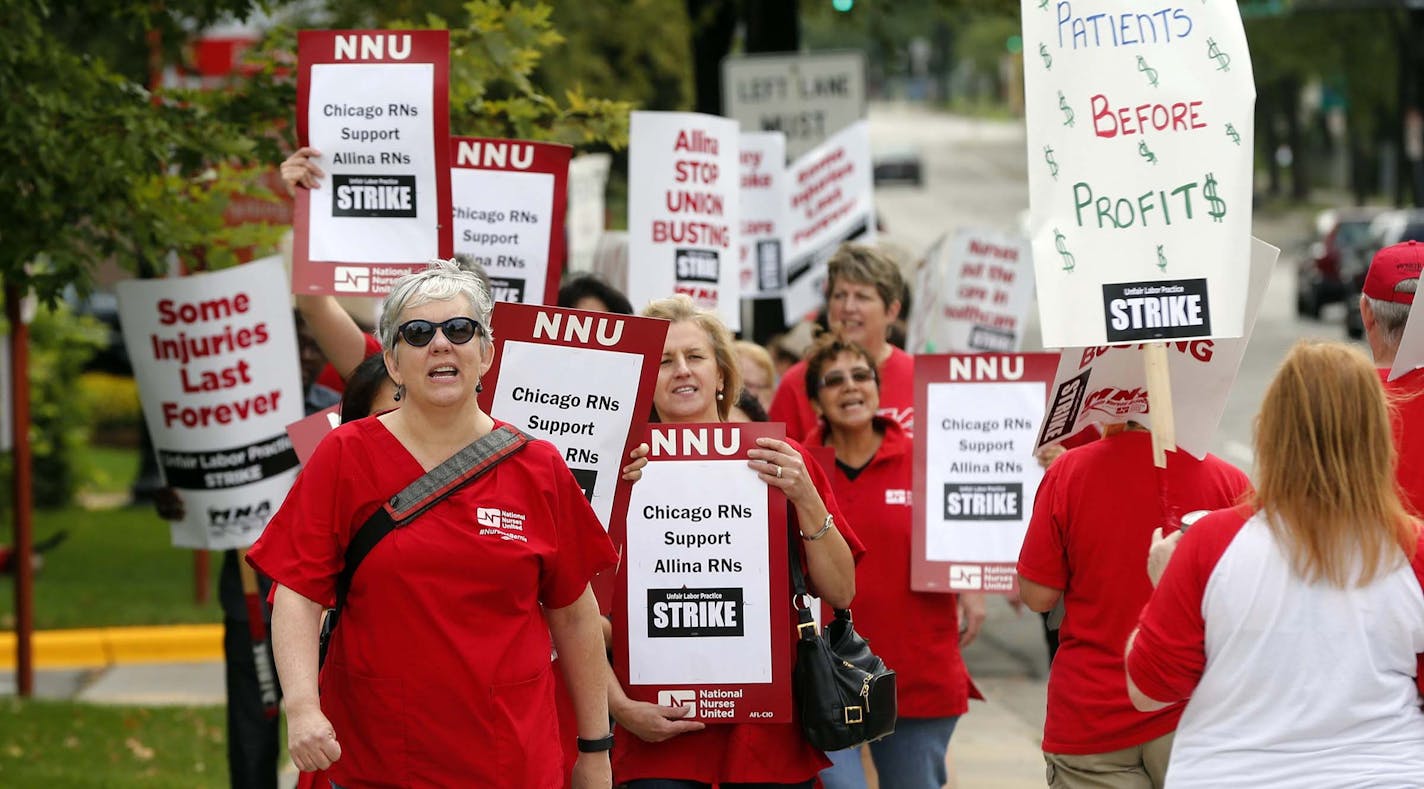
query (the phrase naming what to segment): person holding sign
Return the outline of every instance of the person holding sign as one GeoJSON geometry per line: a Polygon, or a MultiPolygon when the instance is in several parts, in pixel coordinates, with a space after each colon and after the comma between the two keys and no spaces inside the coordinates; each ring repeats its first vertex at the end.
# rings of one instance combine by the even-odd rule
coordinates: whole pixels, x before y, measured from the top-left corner
{"type": "MultiPolygon", "coordinates": [[[[827,469],[837,498],[870,548],[866,560],[857,565],[856,627],[897,675],[899,716],[894,734],[869,745],[880,783],[898,789],[937,789],[947,783],[946,750],[959,716],[967,712],[971,683],[959,649],[975,639],[986,616],[983,594],[950,595],[910,591],[910,569],[914,456],[911,438],[895,420],[877,415],[880,390],[873,357],[859,345],[825,334],[807,354],[805,387],[822,422],[806,440],[808,446],[824,445],[834,450],[834,468],[827,469]],[[957,602],[964,604],[966,627],[961,635],[957,602]]],[[[820,775],[827,789],[863,789],[866,785],[858,748],[830,754],[835,766],[820,775]]]]}
{"type": "Polygon", "coordinates": [[[1260,486],[1249,505],[1206,515],[1181,537],[1158,538],[1152,557],[1160,580],[1126,649],[1127,687],[1138,710],[1182,710],[1167,775],[1173,789],[1244,786],[1299,787],[1424,786],[1424,714],[1420,708],[1420,666],[1424,661],[1424,552],[1419,523],[1406,509],[1395,486],[1389,408],[1377,375],[1361,352],[1341,344],[1305,341],[1291,351],[1263,398],[1255,442],[1260,486]]]}
{"type": "Polygon", "coordinates": [[[379,784],[560,787],[564,781],[550,662],[551,634],[578,713],[580,749],[574,787],[610,787],[607,714],[600,616],[588,580],[617,561],[610,542],[556,448],[534,440],[448,496],[415,499],[437,502],[375,544],[354,577],[341,626],[334,630],[318,690],[318,628],[322,609],[333,602],[349,544],[377,511],[392,513],[393,497],[419,478],[437,492],[453,486],[426,476],[434,469],[470,476],[478,467],[451,469],[451,456],[466,462],[493,432],[509,430],[479,409],[475,395],[491,360],[490,295],[476,277],[440,260],[433,267],[398,280],[384,306],[378,332],[400,409],[338,427],[319,444],[284,503],[247,558],[274,581],[273,641],[288,713],[289,751],[300,770],[328,769],[334,786],[379,784]]]}
{"type": "Polygon", "coordinates": [[[1200,461],[1185,452],[1170,452],[1166,469],[1153,465],[1151,432],[1133,421],[1106,431],[1103,439],[1069,451],[1051,463],[1040,484],[1017,566],[1022,602],[1035,612],[1049,611],[1062,598],[1065,612],[1049,682],[1043,747],[1052,789],[1115,787],[1161,788],[1181,707],[1143,713],[1132,707],[1120,662],[1124,645],[1153,589],[1144,568],[1154,528],[1176,526],[1184,513],[1230,507],[1251,490],[1247,475],[1211,454],[1200,461]]]}
{"type": "Polygon", "coordinates": [[[1416,513],[1424,513],[1424,368],[1410,371],[1392,381],[1388,380],[1400,349],[1424,265],[1424,245],[1413,240],[1380,249],[1374,256],[1366,276],[1359,305],[1366,337],[1382,379],[1394,405],[1395,441],[1399,457],[1397,475],[1407,505],[1416,513]]]}
{"type": "MultiPolygon", "coordinates": [[[[628,699],[610,677],[610,709],[618,725],[636,736],[618,737],[614,749],[614,772],[629,789],[699,789],[716,783],[721,786],[810,787],[829,761],[806,741],[798,723],[709,725],[679,719],[687,711],[628,699]]],[[[654,396],[654,408],[662,423],[707,423],[726,422],[741,385],[737,359],[730,332],[715,314],[698,308],[686,294],[651,302],[642,314],[671,321],[654,396]]],[[[848,607],[855,593],[855,562],[864,549],[841,516],[825,473],[817,464],[805,462],[801,446],[794,441],[759,438],[749,465],[763,482],[784,492],[802,538],[799,550],[812,586],[826,604],[839,608],[848,607]]],[[[789,587],[785,603],[791,604],[789,587]]]]}
{"type": "MultiPolygon", "coordinates": [[[[872,247],[854,243],[844,243],[829,260],[826,290],[827,316],[831,331],[865,348],[874,358],[881,387],[881,410],[913,435],[914,397],[914,357],[888,342],[890,327],[899,316],[905,288],[899,267],[885,255],[872,247]]],[[[771,421],[785,422],[787,436],[801,440],[816,427],[817,419],[805,388],[805,362],[793,366],[783,377],[769,411],[771,421]]]]}

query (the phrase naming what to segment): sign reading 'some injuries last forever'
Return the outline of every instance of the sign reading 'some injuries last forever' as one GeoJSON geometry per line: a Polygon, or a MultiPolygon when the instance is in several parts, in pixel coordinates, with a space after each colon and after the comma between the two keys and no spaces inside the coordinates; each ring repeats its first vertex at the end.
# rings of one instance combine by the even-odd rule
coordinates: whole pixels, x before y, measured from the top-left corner
{"type": "Polygon", "coordinates": [[[712,723],[789,721],[792,624],[790,619],[786,501],[780,491],[765,485],[747,465],[747,452],[759,437],[783,437],[782,425],[713,424],[709,425],[653,425],[648,432],[649,462],[629,501],[624,559],[620,569],[621,598],[614,608],[617,650],[615,668],[630,698],[691,709],[687,718],[712,723]]]}

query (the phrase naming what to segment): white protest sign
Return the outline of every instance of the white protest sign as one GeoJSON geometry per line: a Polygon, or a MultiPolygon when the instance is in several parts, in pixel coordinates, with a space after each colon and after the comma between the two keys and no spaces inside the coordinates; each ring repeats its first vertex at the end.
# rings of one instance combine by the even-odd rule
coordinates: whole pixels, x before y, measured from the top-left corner
{"type": "Polygon", "coordinates": [[[652,453],[629,503],[624,557],[620,570],[621,603],[615,609],[615,669],[629,698],[670,705],[695,707],[687,717],[707,723],[780,722],[791,720],[790,686],[792,629],[785,497],[779,490],[765,484],[746,464],[757,437],[781,437],[782,424],[720,423],[708,425],[652,425],[647,439],[652,453]]]}
{"type": "Polygon", "coordinates": [[[606,216],[605,193],[611,166],[612,157],[604,152],[573,157],[568,169],[568,204],[566,225],[568,238],[568,269],[575,272],[592,271],[595,251],[600,237],[605,230],[606,216]]]}
{"type": "MultiPolygon", "coordinates": [[[[936,264],[944,267],[939,276],[938,302],[927,305],[923,341],[940,352],[1017,352],[1022,346],[1025,321],[1033,299],[1033,274],[1030,245],[1022,238],[979,229],[967,229],[959,232],[936,264]]],[[[927,299],[927,294],[917,290],[917,301],[927,299]]]]}
{"type": "Polygon", "coordinates": [[[453,199],[455,252],[468,254],[485,268],[495,300],[531,304],[554,304],[562,269],[566,180],[572,149],[565,145],[524,141],[456,137],[452,139],[451,193],[453,199]]]}
{"type": "MultiPolygon", "coordinates": [[[[1200,459],[1207,454],[1244,355],[1251,331],[1280,250],[1253,237],[1245,336],[1227,339],[1197,339],[1167,343],[1170,386],[1177,446],[1200,459]]],[[[1089,425],[1122,422],[1130,419],[1146,424],[1142,416],[1148,413],[1147,380],[1141,345],[1063,349],[1053,387],[1048,416],[1039,435],[1038,446],[1055,443],[1073,435],[1089,425]]]]}
{"type": "Polygon", "coordinates": [[[1044,346],[1079,347],[1153,340],[1238,337],[1244,335],[1252,211],[1254,83],[1247,43],[1235,0],[1213,0],[1149,10],[1133,0],[1083,0],[1050,4],[1024,0],[1022,6],[1030,202],[1029,232],[1032,242],[1044,346]]]}
{"type": "Polygon", "coordinates": [[[628,222],[629,244],[628,296],[636,309],[653,300],[685,292],[700,306],[716,311],[725,324],[734,331],[740,328],[739,269],[739,132],[735,121],[698,113],[632,112],[630,126],[628,222]]]}
{"type": "Polygon", "coordinates": [[[317,189],[298,189],[294,219],[292,291],[296,293],[383,295],[401,275],[424,267],[431,257],[452,255],[448,117],[449,31],[302,31],[298,33],[298,135],[300,143],[318,149],[324,174],[317,189]]]}
{"type": "Polygon", "coordinates": [[[923,415],[915,450],[915,517],[912,530],[911,588],[920,591],[1009,591],[1014,587],[1016,562],[1033,508],[1034,497],[1043,472],[1033,455],[1038,427],[1044,416],[1046,396],[1058,361],[1056,353],[990,354],[916,357],[916,412],[923,415]]]}
{"type": "Polygon", "coordinates": [[[779,296],[785,280],[783,266],[786,200],[785,135],[778,132],[743,132],[740,136],[740,209],[741,213],[740,254],[740,285],[742,299],[761,298],[779,296]]]}
{"type": "Polygon", "coordinates": [[[907,336],[907,351],[912,354],[920,354],[941,352],[945,350],[943,335],[945,331],[941,306],[950,290],[948,260],[944,259],[949,253],[949,237],[941,234],[923,254],[916,269],[912,286],[914,297],[906,320],[907,336]]]}
{"type": "Polygon", "coordinates": [[[788,157],[799,157],[832,135],[866,116],[865,62],[863,53],[856,51],[841,52],[739,55],[725,58],[722,64],[724,113],[739,122],[744,132],[775,131],[786,135],[788,157]]]}
{"type": "Polygon", "coordinates": [[[181,491],[186,507],[186,519],[172,524],[172,542],[177,547],[212,549],[246,548],[255,540],[284,498],[296,474],[298,461],[285,427],[305,416],[295,330],[281,260],[273,257],[213,273],[158,280],[127,280],[117,285],[123,335],[139,387],[145,419],[167,484],[181,491]]]}
{"type": "Polygon", "coordinates": [[[863,243],[873,243],[875,239],[875,215],[869,127],[868,121],[858,121],[799,158],[788,167],[787,282],[782,305],[789,323],[817,309],[823,303],[827,261],[843,241],[853,240],[863,243]]]}

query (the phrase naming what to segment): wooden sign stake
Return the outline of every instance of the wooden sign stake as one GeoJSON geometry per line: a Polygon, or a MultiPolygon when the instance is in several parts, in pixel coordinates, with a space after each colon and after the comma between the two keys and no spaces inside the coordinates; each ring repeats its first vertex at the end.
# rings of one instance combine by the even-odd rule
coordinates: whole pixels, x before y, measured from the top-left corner
{"type": "Polygon", "coordinates": [[[1166,467],[1166,452],[1176,450],[1176,444],[1166,343],[1155,342],[1144,344],[1144,357],[1153,450],[1154,464],[1161,469],[1166,467]]]}

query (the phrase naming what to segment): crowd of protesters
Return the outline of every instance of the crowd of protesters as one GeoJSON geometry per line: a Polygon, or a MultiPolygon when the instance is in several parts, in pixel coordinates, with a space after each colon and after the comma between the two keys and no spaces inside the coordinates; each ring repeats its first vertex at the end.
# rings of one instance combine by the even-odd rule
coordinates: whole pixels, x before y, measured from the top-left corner
{"type": "MultiPolygon", "coordinates": [[[[331,297],[300,297],[298,316],[316,353],[304,356],[304,385],[327,403],[340,395],[343,425],[323,441],[246,559],[272,587],[272,641],[286,709],[288,748],[306,786],[341,789],[383,785],[699,789],[703,787],[865,787],[870,766],[885,789],[932,789],[945,785],[948,744],[975,691],[960,653],[985,622],[984,596],[922,593],[909,588],[914,426],[913,357],[889,340],[908,293],[898,266],[874,247],[847,243],[827,263],[825,332],[804,349],[737,341],[717,317],[682,296],[653,301],[640,314],[670,322],[653,397],[655,419],[666,424],[773,420],[786,424],[786,440],[758,439],[748,470],[787,498],[806,575],[827,606],[855,608],[857,626],[899,678],[896,733],[863,749],[821,754],[793,723],[709,725],[625,694],[609,665],[610,625],[599,613],[588,582],[619,557],[556,449],[534,440],[370,550],[323,663],[317,655],[322,610],[333,604],[351,544],[387,501],[430,470],[470,459],[467,446],[502,429],[475,399],[492,358],[491,292],[478,267],[441,261],[400,281],[386,301],[373,337],[331,297]],[[476,505],[523,511],[525,541],[473,541],[464,527],[476,505]]],[[[1034,611],[1060,611],[1042,746],[1048,787],[1424,786],[1424,718],[1419,667],[1424,650],[1424,554],[1416,518],[1424,501],[1424,370],[1387,381],[1418,282],[1424,251],[1410,242],[1380,251],[1370,267],[1359,307],[1374,360],[1338,344],[1305,342],[1290,351],[1263,400],[1255,437],[1256,479],[1218,458],[1169,453],[1165,468],[1154,464],[1149,425],[1127,420],[1048,454],[1018,564],[1019,599],[1034,611]]],[[[259,718],[245,626],[235,613],[229,623],[229,741],[234,787],[275,786],[275,725],[259,718]]],[[[596,276],[576,276],[563,283],[558,306],[632,315],[636,305],[596,276]]],[[[304,148],[281,166],[289,185],[312,189],[321,171],[304,148]]],[[[636,485],[647,455],[641,446],[622,471],[636,485]]]]}

